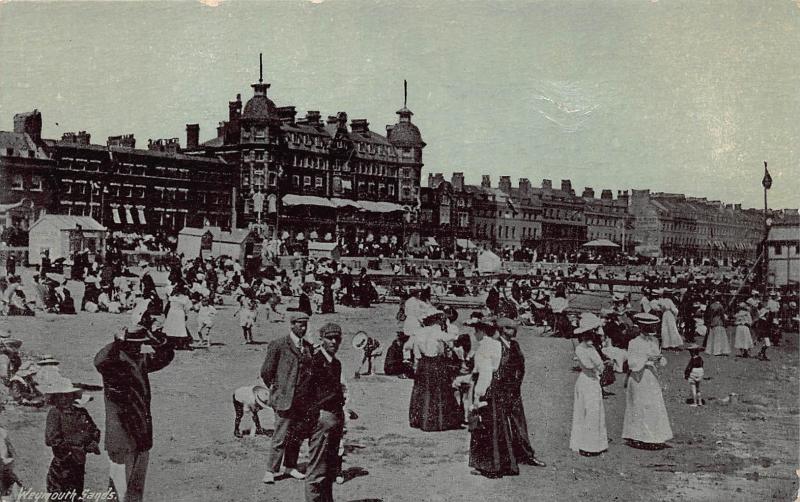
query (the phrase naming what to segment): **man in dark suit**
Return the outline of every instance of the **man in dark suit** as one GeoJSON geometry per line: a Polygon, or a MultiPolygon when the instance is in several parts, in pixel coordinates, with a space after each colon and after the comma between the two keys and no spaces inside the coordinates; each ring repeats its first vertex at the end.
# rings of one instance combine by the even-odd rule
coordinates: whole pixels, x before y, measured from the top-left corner
{"type": "Polygon", "coordinates": [[[505,397],[505,404],[510,422],[513,451],[520,463],[542,467],[547,465],[537,458],[534,450],[530,443],[527,426],[527,422],[521,395],[521,387],[525,372],[525,359],[520,347],[516,340],[517,322],[508,318],[500,318],[497,322],[500,334],[500,340],[508,352],[507,371],[505,375],[501,375],[500,380],[503,384],[505,397]]]}
{"type": "Polygon", "coordinates": [[[332,486],[340,467],[340,459],[338,452],[344,425],[344,393],[341,378],[341,362],[335,357],[341,343],[342,335],[341,327],[333,323],[327,323],[319,331],[322,347],[313,355],[312,368],[312,377],[314,384],[314,410],[317,417],[316,424],[310,439],[305,495],[306,502],[333,502],[332,486]]]}
{"type": "Polygon", "coordinates": [[[150,408],[151,393],[148,374],[166,367],[174,358],[174,350],[164,337],[158,337],[139,324],[133,324],[117,334],[114,341],[99,351],[94,360],[95,367],[102,376],[106,411],[105,445],[110,461],[110,484],[119,502],[140,502],[143,496],[149,451],[152,447],[152,420],[150,408]],[[152,344],[155,353],[141,354],[142,343],[152,344]]]}
{"type": "Polygon", "coordinates": [[[308,315],[296,311],[290,318],[291,331],[288,335],[274,340],[269,344],[264,362],[261,369],[261,376],[264,383],[270,391],[270,405],[274,411],[274,428],[268,460],[268,467],[262,482],[269,484],[273,483],[282,463],[286,472],[295,479],[302,479],[306,476],[296,469],[300,445],[313,425],[313,403],[312,360],[313,346],[304,339],[307,329],[308,315]]]}

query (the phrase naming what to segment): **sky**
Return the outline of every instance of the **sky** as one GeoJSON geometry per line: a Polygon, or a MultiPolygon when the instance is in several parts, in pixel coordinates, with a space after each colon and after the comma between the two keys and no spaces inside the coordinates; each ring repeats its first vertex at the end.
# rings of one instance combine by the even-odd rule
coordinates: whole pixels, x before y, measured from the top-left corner
{"type": "Polygon", "coordinates": [[[774,186],[769,193],[771,207],[800,207],[800,0],[677,0],[431,1],[300,0],[294,1],[222,1],[215,8],[196,2],[0,3],[0,131],[13,128],[13,114],[37,108],[43,115],[43,136],[57,139],[65,131],[87,130],[102,145],[108,135],[134,133],[141,148],[149,138],[179,137],[185,143],[185,123],[200,123],[202,142],[214,136],[217,123],[227,118],[227,102],[240,93],[247,100],[258,77],[258,52],[264,53],[265,80],[273,84],[268,93],[278,106],[296,105],[300,117],[307,110],[319,110],[324,117],[345,110],[350,118],[367,118],[371,129],[384,133],[403,103],[403,79],[409,82],[408,104],[425,140],[423,184],[429,173],[463,171],[468,183],[479,183],[482,174],[490,174],[494,186],[501,175],[529,178],[536,187],[544,179],[571,179],[573,188],[652,189],[763,208],[763,162],[768,160],[774,186]]]}

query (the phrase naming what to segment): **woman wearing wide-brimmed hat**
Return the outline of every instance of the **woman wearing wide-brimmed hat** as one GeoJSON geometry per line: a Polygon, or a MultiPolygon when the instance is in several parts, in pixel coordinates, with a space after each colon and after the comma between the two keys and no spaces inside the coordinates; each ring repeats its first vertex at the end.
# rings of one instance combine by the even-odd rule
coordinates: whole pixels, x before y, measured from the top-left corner
{"type": "Polygon", "coordinates": [[[663,349],[679,349],[683,344],[683,340],[678,330],[677,323],[677,316],[679,312],[677,307],[671,298],[672,290],[665,288],[659,291],[661,297],[652,304],[653,308],[658,310],[661,314],[661,340],[663,349]]]}
{"type": "Polygon", "coordinates": [[[469,466],[474,469],[471,473],[490,478],[497,478],[507,475],[519,475],[519,468],[514,449],[512,432],[504,400],[505,397],[502,366],[508,360],[508,351],[503,349],[502,343],[492,337],[496,329],[495,319],[491,317],[476,317],[463,324],[473,326],[478,346],[475,355],[475,371],[478,377],[474,389],[473,411],[470,426],[471,433],[469,455],[469,466]]]}
{"type": "Polygon", "coordinates": [[[753,321],[748,304],[741,302],[735,315],[734,320],[735,325],[734,340],[734,349],[741,351],[741,357],[750,357],[749,350],[753,348],[754,344],[751,332],[751,328],[753,321]]]}
{"type": "Polygon", "coordinates": [[[673,437],[658,377],[658,367],[666,366],[666,360],[662,355],[654,333],[659,321],[658,317],[651,314],[641,313],[634,317],[642,332],[630,342],[628,349],[628,360],[630,375],[627,382],[626,405],[622,436],[631,446],[648,449],[656,449],[664,446],[664,443],[673,437]]]}
{"type": "Polygon", "coordinates": [[[413,343],[413,350],[415,358],[414,382],[409,407],[409,423],[411,427],[427,431],[442,431],[460,428],[463,419],[451,386],[453,379],[452,367],[445,351],[445,343],[452,343],[452,335],[446,331],[446,316],[442,311],[422,319],[423,326],[417,330],[413,343]]]}
{"type": "Polygon", "coordinates": [[[575,384],[572,426],[570,438],[570,449],[579,453],[584,456],[595,456],[607,450],[608,444],[602,391],[600,380],[605,365],[598,352],[598,348],[593,345],[599,328],[603,325],[602,320],[593,314],[587,314],[581,318],[579,327],[574,332],[580,341],[575,350],[575,355],[581,370],[575,384]]]}

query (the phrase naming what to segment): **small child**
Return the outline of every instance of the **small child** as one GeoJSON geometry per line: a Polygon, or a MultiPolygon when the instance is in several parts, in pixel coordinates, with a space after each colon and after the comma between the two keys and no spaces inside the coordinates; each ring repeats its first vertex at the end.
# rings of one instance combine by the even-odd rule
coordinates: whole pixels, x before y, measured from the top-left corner
{"type": "Polygon", "coordinates": [[[373,359],[383,354],[381,349],[380,351],[380,343],[376,338],[369,337],[365,332],[361,331],[355,335],[353,343],[355,349],[362,351],[362,355],[360,363],[355,373],[355,378],[360,378],[362,367],[363,369],[365,362],[367,366],[367,372],[362,374],[369,375],[373,375],[373,359]]]}
{"type": "Polygon", "coordinates": [[[255,323],[257,316],[257,303],[255,299],[251,299],[246,296],[242,296],[240,299],[241,306],[235,315],[239,315],[240,324],[243,334],[244,340],[244,344],[249,344],[253,342],[252,329],[255,323]]]}
{"type": "Polygon", "coordinates": [[[100,431],[86,409],[76,401],[80,398],[80,389],[75,388],[67,378],[44,389],[52,406],[46,419],[45,444],[53,449],[53,458],[46,479],[47,491],[52,494],[82,493],[84,489],[85,466],[87,453],[99,454],[100,431]]]}
{"type": "Polygon", "coordinates": [[[690,406],[694,407],[701,406],[705,404],[701,398],[700,385],[704,376],[704,371],[703,367],[704,363],[700,353],[704,349],[696,344],[692,344],[687,346],[691,356],[684,373],[685,379],[689,381],[692,390],[693,402],[690,406]]]}
{"type": "Polygon", "coordinates": [[[13,465],[16,453],[8,437],[8,433],[4,428],[0,427],[0,501],[18,501],[19,490],[16,486],[23,486],[14,472],[13,465]]]}
{"type": "Polygon", "coordinates": [[[342,388],[344,396],[344,402],[343,406],[344,416],[344,423],[337,453],[337,461],[335,482],[338,484],[343,484],[345,480],[344,472],[342,468],[346,454],[345,440],[348,430],[348,426],[352,420],[358,419],[358,416],[356,412],[348,408],[349,400],[349,394],[347,385],[342,381],[342,388]]]}
{"type": "Polygon", "coordinates": [[[258,415],[258,412],[268,407],[269,395],[269,390],[263,386],[255,385],[257,386],[245,386],[237,388],[233,394],[233,404],[235,413],[234,436],[238,438],[244,437],[240,429],[241,421],[246,410],[252,415],[253,427],[250,431],[250,437],[254,437],[257,434],[265,434],[266,432],[261,426],[258,415]]]}
{"type": "Polygon", "coordinates": [[[206,348],[210,348],[211,344],[210,339],[210,334],[217,312],[216,308],[210,304],[208,297],[202,297],[201,304],[198,310],[198,314],[197,321],[199,326],[198,333],[199,342],[198,342],[197,346],[206,348]]]}
{"type": "Polygon", "coordinates": [[[753,322],[748,305],[743,302],[738,305],[738,310],[735,315],[735,321],[734,348],[741,351],[741,357],[746,358],[750,356],[749,351],[754,345],[750,329],[753,322]]]}

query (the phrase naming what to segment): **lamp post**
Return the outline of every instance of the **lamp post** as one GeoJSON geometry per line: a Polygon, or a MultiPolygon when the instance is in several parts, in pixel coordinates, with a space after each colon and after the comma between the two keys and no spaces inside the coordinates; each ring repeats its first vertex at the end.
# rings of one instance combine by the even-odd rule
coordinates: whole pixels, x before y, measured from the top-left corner
{"type": "Polygon", "coordinates": [[[764,161],[764,175],[762,179],[762,185],[764,189],[764,236],[762,249],[763,255],[763,293],[765,301],[767,297],[767,290],[769,286],[769,281],[768,277],[769,273],[768,238],[769,230],[771,223],[771,219],[768,215],[767,191],[772,187],[772,179],[767,168],[767,161],[764,161]]]}

